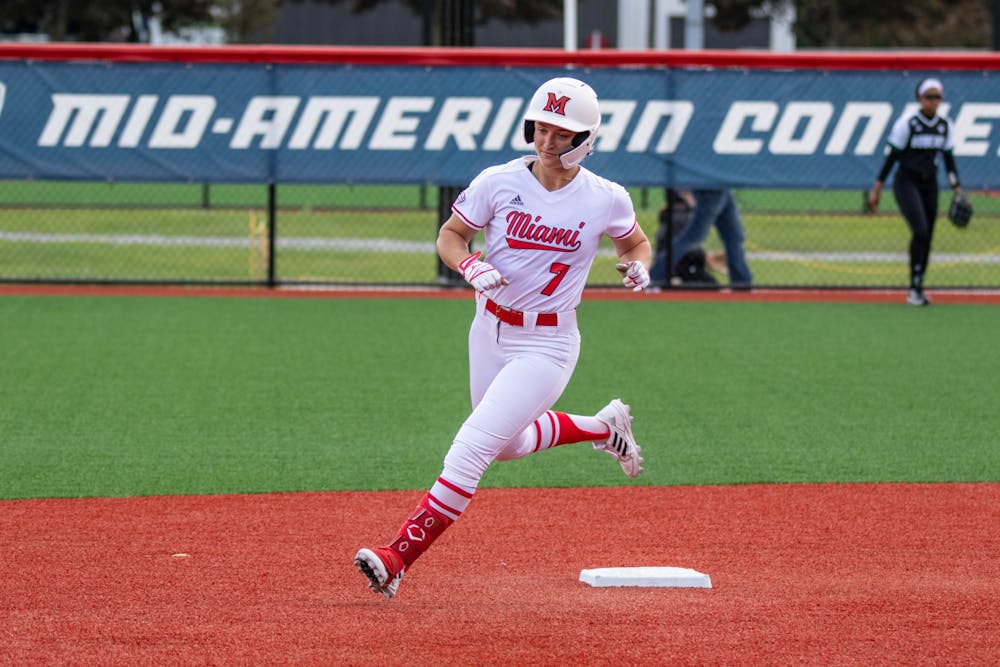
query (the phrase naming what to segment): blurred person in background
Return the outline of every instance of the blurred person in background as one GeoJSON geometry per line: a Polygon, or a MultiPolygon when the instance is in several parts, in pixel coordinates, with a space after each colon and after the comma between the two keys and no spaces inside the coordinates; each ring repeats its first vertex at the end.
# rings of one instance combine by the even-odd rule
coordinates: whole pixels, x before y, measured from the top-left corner
{"type": "MultiPolygon", "coordinates": [[[[703,244],[711,228],[715,227],[725,251],[725,261],[729,277],[730,286],[735,289],[749,289],[752,284],[752,275],[746,261],[744,247],[745,232],[736,202],[729,189],[695,189],[690,192],[695,200],[687,226],[673,239],[672,246],[673,265],[670,274],[675,273],[681,260],[692,250],[703,244]]],[[[664,251],[662,259],[658,256],[651,276],[654,283],[663,286],[667,282],[664,251]]]]}
{"type": "Polygon", "coordinates": [[[665,194],[666,205],[659,211],[659,225],[655,238],[656,251],[650,271],[651,283],[658,286],[666,286],[673,277],[681,284],[687,286],[718,287],[718,282],[711,272],[725,268],[725,253],[708,254],[702,245],[693,246],[684,256],[672,262],[674,269],[671,276],[667,275],[668,251],[673,240],[687,228],[695,202],[693,194],[690,190],[679,190],[666,187],[665,194]]]}

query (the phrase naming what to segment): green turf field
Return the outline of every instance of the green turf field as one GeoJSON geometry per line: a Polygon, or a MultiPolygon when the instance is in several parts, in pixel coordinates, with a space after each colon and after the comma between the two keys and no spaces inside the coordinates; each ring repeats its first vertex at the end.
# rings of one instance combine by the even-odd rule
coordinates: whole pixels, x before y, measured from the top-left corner
{"type": "MultiPolygon", "coordinates": [[[[0,433],[3,456],[0,498],[151,495],[346,489],[417,489],[427,487],[439,472],[444,453],[468,409],[466,339],[472,303],[448,300],[339,300],[0,296],[0,433]]],[[[893,305],[646,302],[585,302],[580,311],[583,348],[577,371],[558,408],[592,414],[616,395],[631,403],[648,470],[633,483],[655,485],[828,481],[1000,481],[1000,354],[1000,308],[986,306],[937,305],[925,310],[893,305]]],[[[514,462],[495,464],[486,475],[484,486],[597,486],[629,483],[611,459],[584,446],[568,446],[514,462]]]]}
{"type": "MultiPolygon", "coordinates": [[[[139,184],[18,182],[0,182],[0,280],[155,281],[180,282],[260,282],[267,279],[267,188],[258,185],[139,184]]],[[[278,186],[276,277],[282,283],[434,284],[438,266],[433,244],[438,224],[437,189],[431,186],[278,186]]],[[[750,264],[757,286],[796,286],[901,287],[908,281],[906,254],[908,231],[887,194],[879,217],[860,214],[860,192],[746,190],[737,192],[746,228],[750,264]]],[[[929,287],[1000,287],[1000,198],[972,193],[976,214],[970,227],[960,231],[940,218],[927,283],[929,287]]],[[[661,189],[632,188],[640,223],[651,238],[658,227],[657,212],[663,201],[661,189]]],[[[601,257],[589,278],[590,285],[614,284],[613,257],[601,257]]],[[[710,252],[721,249],[714,233],[705,246],[710,252]]]]}

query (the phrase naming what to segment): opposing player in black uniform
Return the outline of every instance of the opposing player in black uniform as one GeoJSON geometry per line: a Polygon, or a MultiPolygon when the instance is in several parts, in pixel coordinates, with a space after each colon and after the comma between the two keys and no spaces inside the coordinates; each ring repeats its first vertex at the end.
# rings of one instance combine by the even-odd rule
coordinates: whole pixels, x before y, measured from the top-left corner
{"type": "Polygon", "coordinates": [[[917,84],[916,93],[920,106],[918,111],[902,116],[894,125],[888,137],[890,151],[868,196],[868,208],[873,214],[877,209],[883,184],[897,161],[900,165],[894,180],[893,191],[898,205],[911,231],[909,250],[910,286],[907,299],[910,304],[920,306],[929,305],[930,301],[924,293],[924,276],[928,263],[934,227],[938,211],[938,194],[937,171],[940,156],[943,155],[948,181],[956,194],[961,192],[957,171],[952,151],[954,144],[953,124],[949,118],[937,114],[943,95],[943,85],[938,79],[928,78],[917,84]]]}

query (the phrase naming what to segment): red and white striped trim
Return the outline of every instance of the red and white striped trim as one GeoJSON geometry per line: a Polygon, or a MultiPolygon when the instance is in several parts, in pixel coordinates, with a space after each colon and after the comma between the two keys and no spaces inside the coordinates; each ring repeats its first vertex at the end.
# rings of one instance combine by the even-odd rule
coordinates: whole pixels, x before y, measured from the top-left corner
{"type": "Polygon", "coordinates": [[[551,411],[546,411],[543,416],[548,418],[548,422],[550,426],[550,436],[547,443],[543,448],[542,444],[543,440],[542,419],[541,417],[533,423],[535,428],[536,442],[533,452],[537,452],[541,449],[547,449],[553,447],[557,441],[560,432],[559,423],[555,416],[555,413],[551,411]]]}
{"type": "Polygon", "coordinates": [[[635,219],[631,228],[625,233],[619,236],[611,237],[615,239],[620,239],[625,238],[632,234],[635,230],[637,226],[637,222],[635,219]]]}
{"type": "Polygon", "coordinates": [[[474,493],[444,479],[440,476],[427,495],[428,501],[433,509],[453,520],[457,519],[464,512],[472,498],[474,493]]]}
{"type": "Polygon", "coordinates": [[[477,224],[469,219],[460,211],[453,205],[452,210],[455,214],[459,216],[465,224],[474,229],[479,230],[483,229],[486,226],[477,224]]]}

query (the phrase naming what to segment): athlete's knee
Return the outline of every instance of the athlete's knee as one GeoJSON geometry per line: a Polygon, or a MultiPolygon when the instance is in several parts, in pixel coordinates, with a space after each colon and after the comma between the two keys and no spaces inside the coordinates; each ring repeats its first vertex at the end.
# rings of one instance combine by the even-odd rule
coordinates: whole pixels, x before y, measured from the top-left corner
{"type": "Polygon", "coordinates": [[[493,459],[479,448],[456,440],[445,456],[443,466],[443,476],[457,484],[467,488],[477,488],[480,480],[493,459]]]}
{"type": "Polygon", "coordinates": [[[930,242],[931,235],[929,229],[925,226],[921,227],[914,227],[912,230],[912,243],[919,247],[927,246],[930,242]]]}
{"type": "Polygon", "coordinates": [[[470,422],[471,417],[460,429],[446,455],[444,461],[445,469],[453,474],[456,482],[475,487],[489,465],[495,460],[511,438],[506,433],[488,430],[470,422]]]}
{"type": "Polygon", "coordinates": [[[496,455],[495,460],[502,461],[512,460],[525,457],[533,452],[535,448],[535,440],[531,435],[527,429],[523,431],[508,441],[502,449],[496,455]]]}

